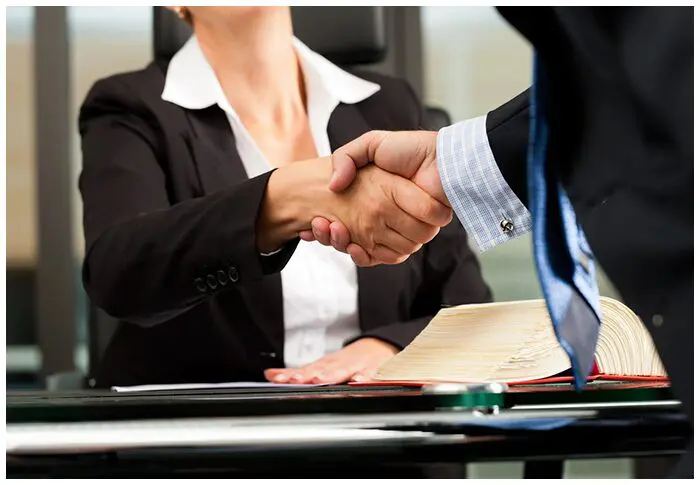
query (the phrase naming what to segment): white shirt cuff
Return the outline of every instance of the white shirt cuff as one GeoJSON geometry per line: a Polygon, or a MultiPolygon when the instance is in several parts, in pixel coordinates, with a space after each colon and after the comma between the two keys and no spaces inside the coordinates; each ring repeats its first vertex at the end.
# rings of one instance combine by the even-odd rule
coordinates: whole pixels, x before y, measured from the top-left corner
{"type": "Polygon", "coordinates": [[[490,147],[486,127],[486,115],[454,124],[439,131],[437,145],[438,167],[442,184],[448,199],[455,213],[468,234],[473,238],[479,251],[485,251],[497,245],[528,233],[531,229],[531,221],[529,212],[511,189],[501,174],[490,147]]]}

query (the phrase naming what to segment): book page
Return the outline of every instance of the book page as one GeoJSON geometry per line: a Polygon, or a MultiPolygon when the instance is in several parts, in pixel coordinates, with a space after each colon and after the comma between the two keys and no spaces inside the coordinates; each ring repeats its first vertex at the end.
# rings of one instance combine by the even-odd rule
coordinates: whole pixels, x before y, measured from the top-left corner
{"type": "MultiPolygon", "coordinates": [[[[376,381],[408,382],[511,383],[535,380],[552,377],[570,369],[570,360],[557,339],[544,300],[533,300],[463,305],[442,309],[425,328],[406,348],[383,365],[374,377],[376,381]]],[[[639,376],[662,377],[666,374],[651,337],[639,317],[621,302],[605,297],[600,297],[602,319],[600,333],[596,349],[596,363],[600,373],[621,376],[639,376]]]]}
{"type": "Polygon", "coordinates": [[[539,379],[560,373],[569,367],[569,359],[557,341],[543,300],[464,305],[442,309],[429,324],[406,348],[383,365],[373,379],[380,381],[420,381],[476,383],[499,382],[510,382],[539,379]]]}

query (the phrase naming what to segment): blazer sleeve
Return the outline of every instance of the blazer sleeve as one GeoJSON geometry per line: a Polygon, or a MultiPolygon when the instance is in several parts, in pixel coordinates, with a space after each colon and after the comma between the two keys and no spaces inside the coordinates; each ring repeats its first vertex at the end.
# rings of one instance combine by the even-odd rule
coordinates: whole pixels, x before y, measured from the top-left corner
{"type": "Polygon", "coordinates": [[[163,322],[205,301],[211,296],[260,279],[265,275],[282,269],[293,253],[295,241],[273,257],[261,257],[256,249],[255,222],[270,173],[262,175],[222,192],[172,205],[169,199],[167,168],[157,121],[130,86],[111,78],[98,82],[89,93],[80,111],[79,120],[83,163],[79,186],[82,197],[86,251],[83,268],[83,280],[88,295],[95,304],[114,317],[147,326],[163,322]]]}
{"type": "Polygon", "coordinates": [[[528,89],[506,103],[487,114],[486,121],[486,131],[493,156],[503,177],[512,191],[516,195],[523,205],[527,206],[528,201],[527,190],[527,156],[529,141],[530,108],[529,98],[530,90],[528,89]]]}

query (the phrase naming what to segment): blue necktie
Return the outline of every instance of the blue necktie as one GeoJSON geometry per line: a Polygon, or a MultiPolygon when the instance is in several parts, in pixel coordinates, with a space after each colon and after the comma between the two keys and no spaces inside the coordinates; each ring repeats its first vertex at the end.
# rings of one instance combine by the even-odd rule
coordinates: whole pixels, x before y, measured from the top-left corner
{"type": "Polygon", "coordinates": [[[543,108],[543,94],[547,91],[546,78],[536,55],[534,61],[534,75],[530,104],[531,113],[528,164],[529,195],[533,229],[533,247],[536,267],[555,334],[560,344],[570,358],[576,389],[583,388],[592,368],[600,324],[599,297],[592,254],[583,232],[577,222],[575,213],[562,185],[555,160],[548,160],[547,152],[549,129],[543,108]]]}

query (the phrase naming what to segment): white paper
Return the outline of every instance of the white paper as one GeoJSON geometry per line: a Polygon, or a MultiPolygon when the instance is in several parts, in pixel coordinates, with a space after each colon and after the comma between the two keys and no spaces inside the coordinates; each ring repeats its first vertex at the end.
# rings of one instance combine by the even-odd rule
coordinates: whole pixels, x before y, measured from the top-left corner
{"type": "Polygon", "coordinates": [[[169,390],[187,390],[206,389],[229,388],[301,388],[318,387],[326,384],[282,384],[267,382],[231,382],[229,383],[201,383],[150,385],[126,386],[113,386],[111,391],[122,392],[154,391],[169,390]]]}

